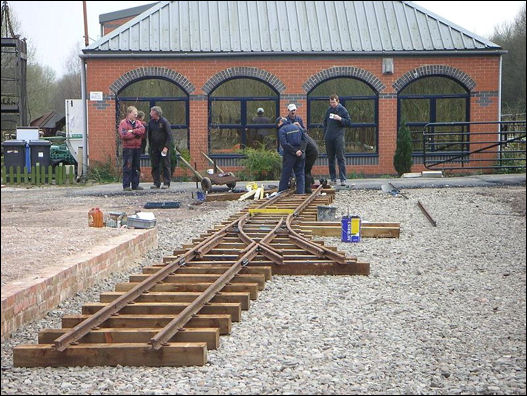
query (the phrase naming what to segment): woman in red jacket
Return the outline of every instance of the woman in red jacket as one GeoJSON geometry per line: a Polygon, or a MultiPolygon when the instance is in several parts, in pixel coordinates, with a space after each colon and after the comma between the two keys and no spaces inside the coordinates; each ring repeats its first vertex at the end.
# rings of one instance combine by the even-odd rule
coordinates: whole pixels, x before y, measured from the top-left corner
{"type": "Polygon", "coordinates": [[[120,122],[119,127],[119,134],[122,141],[123,163],[123,188],[125,191],[138,190],[143,190],[143,188],[139,186],[140,164],[141,146],[143,138],[145,134],[145,127],[141,122],[136,120],[138,112],[137,108],[133,106],[129,106],[127,109],[127,117],[120,122]]]}

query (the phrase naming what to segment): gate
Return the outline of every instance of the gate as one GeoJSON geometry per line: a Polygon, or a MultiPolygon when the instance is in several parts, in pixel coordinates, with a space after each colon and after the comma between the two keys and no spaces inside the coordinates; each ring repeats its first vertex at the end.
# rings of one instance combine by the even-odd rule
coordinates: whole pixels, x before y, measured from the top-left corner
{"type": "Polygon", "coordinates": [[[423,164],[427,169],[442,170],[464,169],[468,170],[483,169],[497,169],[503,172],[519,172],[526,169],[526,121],[518,121],[472,122],[446,122],[430,123],[425,125],[423,133],[423,164]]]}

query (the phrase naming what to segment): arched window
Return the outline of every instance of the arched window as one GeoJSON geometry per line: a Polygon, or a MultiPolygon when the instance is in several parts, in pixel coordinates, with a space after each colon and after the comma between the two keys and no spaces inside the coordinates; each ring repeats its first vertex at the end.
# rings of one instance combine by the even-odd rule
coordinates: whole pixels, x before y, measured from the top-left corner
{"type": "MultiPolygon", "coordinates": [[[[470,95],[466,88],[451,78],[440,76],[422,77],[410,83],[398,93],[398,126],[403,118],[411,132],[414,155],[423,153],[423,132],[425,124],[437,122],[464,122],[469,121],[470,95]]],[[[462,146],[451,139],[456,139],[462,142],[463,134],[448,136],[443,135],[437,139],[446,139],[444,144],[436,144],[442,142],[434,142],[433,146],[435,151],[457,151],[462,150],[462,146]]],[[[466,126],[437,126],[434,131],[441,132],[451,132],[456,133],[465,132],[466,126]]]]}
{"type": "Polygon", "coordinates": [[[278,149],[277,133],[274,122],[278,115],[279,97],[277,92],[269,85],[259,80],[248,78],[235,78],[226,81],[215,88],[209,96],[209,153],[214,157],[241,155],[239,150],[246,147],[257,148],[263,146],[268,149],[278,149]]]}
{"type": "Polygon", "coordinates": [[[324,81],[315,87],[308,95],[308,126],[309,133],[317,142],[320,148],[325,150],[323,124],[325,113],[329,106],[329,95],[338,94],[340,103],[349,111],[352,123],[351,128],[346,128],[345,141],[345,154],[377,154],[378,118],[378,94],[369,85],[355,78],[341,77],[324,81]]]}
{"type": "MultiPolygon", "coordinates": [[[[189,107],[188,94],[176,84],[170,81],[159,78],[148,78],[135,81],[130,84],[121,90],[116,97],[117,109],[117,122],[126,117],[126,108],[131,105],[135,106],[139,110],[145,112],[145,122],[150,121],[150,109],[154,106],[159,106],[163,111],[163,116],[170,122],[174,144],[178,150],[189,149],[188,111],[189,107]]],[[[148,148],[143,146],[143,154],[148,153],[148,148]]]]}

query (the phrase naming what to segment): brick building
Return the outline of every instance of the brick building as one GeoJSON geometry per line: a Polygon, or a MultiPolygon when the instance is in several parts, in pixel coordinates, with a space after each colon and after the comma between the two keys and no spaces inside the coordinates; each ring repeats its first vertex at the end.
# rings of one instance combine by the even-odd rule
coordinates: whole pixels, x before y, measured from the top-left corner
{"type": "MultiPolygon", "coordinates": [[[[240,147],[257,147],[260,143],[276,150],[276,130],[272,126],[277,116],[286,114],[286,105],[294,102],[311,135],[319,142],[321,154],[313,170],[314,175],[327,175],[327,161],[323,140],[322,121],[330,93],[336,93],[351,114],[353,125],[346,131],[346,161],[348,173],[369,175],[394,174],[393,161],[399,120],[405,119],[412,133],[414,149],[414,171],[422,171],[422,130],[428,122],[496,121],[500,119],[500,92],[501,56],[504,52],[499,46],[407,1],[244,2],[212,2],[163,1],[146,6],[100,15],[104,36],[84,50],[87,92],[103,92],[102,100],[88,101],[89,166],[110,161],[114,164],[121,154],[115,124],[123,117],[126,106],[133,104],[148,115],[151,106],[160,105],[172,125],[173,136],[178,149],[189,149],[192,163],[200,170],[210,167],[201,152],[208,153],[222,169],[236,171],[240,169],[240,147]],[[257,108],[263,108],[268,121],[253,121],[257,108]]],[[[145,153],[141,167],[150,167],[145,153]]],[[[149,169],[143,169],[144,178],[149,177],[149,169]]]]}

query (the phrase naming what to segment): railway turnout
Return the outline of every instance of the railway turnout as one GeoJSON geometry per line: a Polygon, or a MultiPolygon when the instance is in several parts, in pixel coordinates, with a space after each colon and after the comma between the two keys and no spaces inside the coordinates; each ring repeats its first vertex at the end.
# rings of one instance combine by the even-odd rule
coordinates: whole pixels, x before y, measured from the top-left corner
{"type": "Polygon", "coordinates": [[[273,274],[306,275],[369,275],[369,264],[345,255],[334,248],[312,240],[309,232],[302,228],[302,223],[316,221],[316,205],[326,205],[334,199],[331,193],[323,194],[325,186],[320,186],[310,195],[293,195],[291,189],[265,201],[256,201],[247,208],[169,256],[164,257],[161,264],[143,268],[143,273],[130,276],[129,282],[116,285],[115,292],[101,293],[99,303],[88,303],[83,306],[81,315],[64,315],[61,329],[45,329],[40,332],[38,344],[16,346],[13,351],[14,366],[22,367],[126,365],[133,366],[175,366],[204,365],[207,361],[207,350],[219,348],[219,335],[230,334],[232,322],[241,320],[241,310],[247,310],[273,274]]]}

